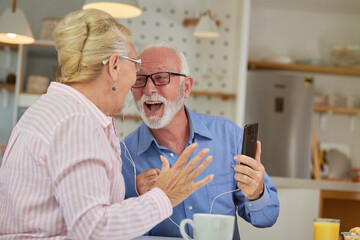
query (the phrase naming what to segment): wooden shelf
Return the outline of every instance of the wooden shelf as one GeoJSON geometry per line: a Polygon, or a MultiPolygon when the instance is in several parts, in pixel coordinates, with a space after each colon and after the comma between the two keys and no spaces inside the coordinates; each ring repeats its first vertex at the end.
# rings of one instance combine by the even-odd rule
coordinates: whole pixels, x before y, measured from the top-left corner
{"type": "Polygon", "coordinates": [[[248,64],[248,68],[250,69],[254,68],[265,69],[282,70],[295,71],[305,72],[320,73],[328,74],[343,75],[360,76],[360,69],[352,68],[339,67],[329,66],[317,66],[313,65],[293,64],[274,63],[262,61],[249,61],[248,64]]]}
{"type": "Polygon", "coordinates": [[[14,91],[15,89],[15,84],[8,84],[0,83],[0,89],[5,89],[10,91],[14,91]]]}
{"type": "Polygon", "coordinates": [[[222,98],[224,100],[232,99],[236,98],[236,94],[228,93],[215,92],[201,91],[192,90],[191,93],[191,95],[198,96],[216,97],[222,98]]]}
{"type": "Polygon", "coordinates": [[[351,115],[355,115],[360,114],[360,108],[350,108],[336,107],[332,107],[317,105],[314,106],[314,111],[320,113],[329,113],[340,114],[351,115]]]}

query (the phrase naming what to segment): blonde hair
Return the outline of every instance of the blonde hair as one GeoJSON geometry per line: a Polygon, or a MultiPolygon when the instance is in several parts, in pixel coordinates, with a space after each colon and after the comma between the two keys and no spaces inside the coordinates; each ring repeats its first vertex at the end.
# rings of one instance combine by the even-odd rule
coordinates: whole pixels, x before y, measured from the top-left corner
{"type": "Polygon", "coordinates": [[[129,29],[117,22],[117,20],[110,15],[102,11],[94,9],[87,9],[70,13],[62,20],[58,23],[54,31],[53,36],[55,43],[55,47],[58,53],[58,60],[61,67],[61,76],[57,81],[64,83],[81,82],[85,82],[94,78],[99,75],[103,66],[102,61],[108,60],[113,53],[121,55],[127,55],[128,51],[128,44],[131,43],[131,33],[129,29]]]}

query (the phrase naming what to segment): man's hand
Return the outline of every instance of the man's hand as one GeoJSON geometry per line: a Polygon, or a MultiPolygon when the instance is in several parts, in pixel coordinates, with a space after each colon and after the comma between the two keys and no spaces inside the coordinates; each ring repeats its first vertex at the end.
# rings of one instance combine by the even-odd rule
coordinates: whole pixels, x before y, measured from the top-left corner
{"type": "Polygon", "coordinates": [[[249,157],[244,155],[235,155],[234,160],[244,164],[239,164],[235,165],[234,170],[237,172],[234,177],[238,181],[237,185],[241,190],[244,195],[251,201],[258,199],[262,196],[264,189],[264,183],[263,185],[265,169],[263,165],[262,165],[260,161],[261,151],[261,145],[260,141],[257,141],[257,149],[255,159],[249,157]]]}
{"type": "Polygon", "coordinates": [[[160,169],[149,169],[137,175],[136,179],[138,194],[141,195],[147,192],[153,188],[160,174],[160,169]]]}

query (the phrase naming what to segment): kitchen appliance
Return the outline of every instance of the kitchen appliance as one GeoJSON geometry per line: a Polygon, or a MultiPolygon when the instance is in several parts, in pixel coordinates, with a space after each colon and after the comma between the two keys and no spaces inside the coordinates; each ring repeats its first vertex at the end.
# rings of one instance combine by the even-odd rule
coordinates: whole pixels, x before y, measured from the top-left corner
{"type": "Polygon", "coordinates": [[[311,150],[311,134],[314,90],[313,83],[313,78],[304,73],[297,73],[284,71],[264,70],[248,70],[246,98],[245,119],[245,123],[259,122],[258,138],[261,142],[261,161],[270,176],[277,176],[297,178],[310,178],[311,150]]]}

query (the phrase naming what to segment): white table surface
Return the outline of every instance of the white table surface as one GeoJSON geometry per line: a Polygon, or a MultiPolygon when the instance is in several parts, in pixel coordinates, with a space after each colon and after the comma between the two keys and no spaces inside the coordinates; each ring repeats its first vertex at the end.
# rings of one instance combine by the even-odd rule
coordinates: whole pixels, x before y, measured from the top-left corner
{"type": "Polygon", "coordinates": [[[136,240],[168,240],[183,239],[181,238],[167,237],[151,236],[143,236],[133,239],[136,240]]]}

